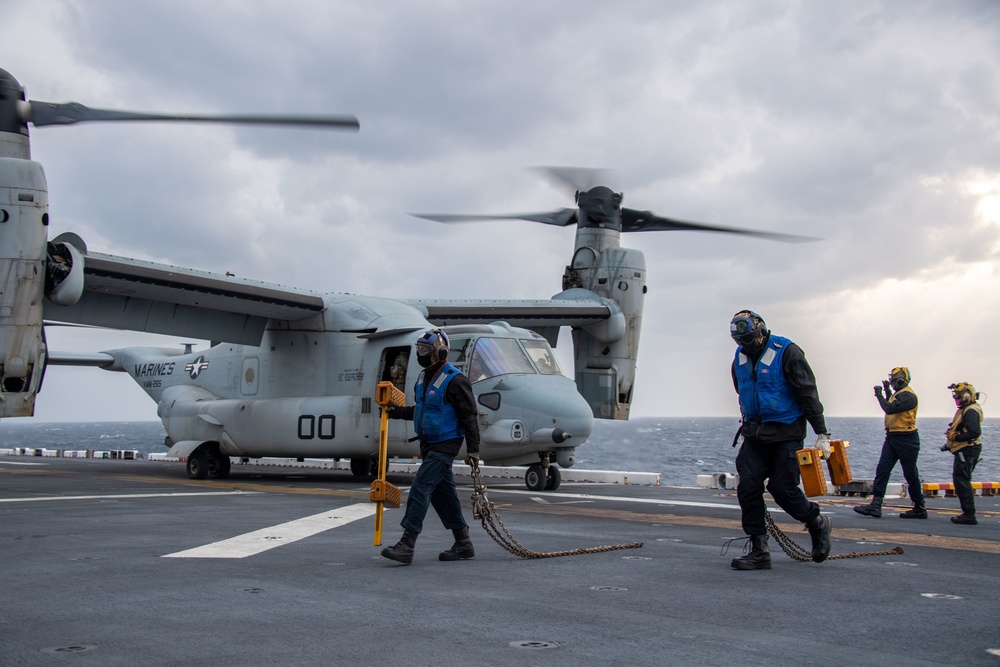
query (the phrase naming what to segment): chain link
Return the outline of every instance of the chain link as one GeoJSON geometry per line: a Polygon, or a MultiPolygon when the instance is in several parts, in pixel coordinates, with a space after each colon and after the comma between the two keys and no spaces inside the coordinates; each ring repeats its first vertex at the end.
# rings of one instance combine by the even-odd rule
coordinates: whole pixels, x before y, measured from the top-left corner
{"type": "MultiPolygon", "coordinates": [[[[795,560],[802,561],[812,561],[811,552],[806,550],[793,541],[789,536],[779,529],[772,519],[769,513],[765,509],[765,520],[768,531],[786,554],[795,560]]],[[[828,560],[872,556],[882,556],[904,554],[903,547],[898,546],[889,550],[868,552],[854,552],[843,554],[835,554],[828,556],[828,560]]]]}
{"type": "Polygon", "coordinates": [[[522,558],[533,559],[559,557],[563,556],[605,552],[624,549],[639,548],[643,546],[642,542],[574,549],[551,552],[539,552],[528,549],[519,543],[510,533],[501,520],[494,505],[486,496],[486,488],[481,482],[479,466],[472,466],[472,477],[474,484],[474,492],[472,496],[473,514],[474,518],[480,521],[483,528],[498,545],[512,554],[522,558]]]}
{"type": "MultiPolygon", "coordinates": [[[[539,552],[526,548],[515,539],[503,523],[494,505],[486,496],[487,489],[482,483],[478,466],[473,466],[472,477],[474,484],[474,492],[472,496],[473,516],[480,521],[483,528],[498,545],[513,555],[528,559],[536,559],[595,553],[642,547],[644,543],[640,542],[565,550],[550,552],[539,552]]],[[[796,543],[775,524],[769,512],[765,511],[765,520],[768,531],[786,554],[794,560],[803,561],[812,561],[811,553],[796,543]]],[[[898,555],[904,553],[903,547],[898,546],[889,550],[868,552],[854,552],[829,555],[827,560],[875,556],[898,555]]]]}

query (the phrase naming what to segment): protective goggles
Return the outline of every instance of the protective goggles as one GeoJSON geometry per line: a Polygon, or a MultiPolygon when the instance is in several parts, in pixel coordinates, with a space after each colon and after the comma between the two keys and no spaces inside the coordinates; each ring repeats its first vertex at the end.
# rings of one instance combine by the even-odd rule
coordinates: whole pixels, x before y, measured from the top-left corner
{"type": "Polygon", "coordinates": [[[962,399],[965,394],[969,394],[973,399],[975,396],[975,391],[972,385],[964,382],[950,384],[948,388],[952,390],[953,399],[958,400],[962,399]]]}
{"type": "Polygon", "coordinates": [[[753,341],[756,337],[758,329],[753,319],[749,317],[736,317],[731,320],[730,327],[731,337],[738,343],[743,345],[753,341]]]}
{"type": "Polygon", "coordinates": [[[426,356],[430,355],[433,351],[433,346],[425,343],[416,343],[416,351],[419,356],[426,356]]]}

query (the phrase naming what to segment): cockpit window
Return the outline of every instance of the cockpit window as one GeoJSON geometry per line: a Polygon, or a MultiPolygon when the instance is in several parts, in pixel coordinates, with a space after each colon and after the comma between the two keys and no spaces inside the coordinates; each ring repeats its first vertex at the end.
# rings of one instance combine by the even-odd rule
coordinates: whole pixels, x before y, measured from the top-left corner
{"type": "Polygon", "coordinates": [[[563,375],[562,370],[551,348],[545,340],[520,340],[521,344],[523,345],[531,359],[540,373],[550,375],[563,375]]]}
{"type": "Polygon", "coordinates": [[[467,374],[471,382],[476,382],[496,376],[508,374],[532,374],[536,372],[525,352],[515,339],[503,338],[484,338],[477,339],[467,374]]]}

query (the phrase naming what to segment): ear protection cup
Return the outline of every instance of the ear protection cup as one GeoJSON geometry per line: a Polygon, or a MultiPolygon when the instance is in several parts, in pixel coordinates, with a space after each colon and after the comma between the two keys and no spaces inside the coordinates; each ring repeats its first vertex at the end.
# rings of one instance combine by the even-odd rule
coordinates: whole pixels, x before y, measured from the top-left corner
{"type": "Polygon", "coordinates": [[[450,342],[446,334],[442,331],[436,330],[438,337],[438,345],[435,351],[435,355],[438,362],[446,361],[448,357],[450,349],[450,342]]]}
{"type": "Polygon", "coordinates": [[[907,367],[894,367],[889,375],[890,382],[894,389],[898,390],[903,387],[907,386],[911,380],[911,375],[907,367]]]}

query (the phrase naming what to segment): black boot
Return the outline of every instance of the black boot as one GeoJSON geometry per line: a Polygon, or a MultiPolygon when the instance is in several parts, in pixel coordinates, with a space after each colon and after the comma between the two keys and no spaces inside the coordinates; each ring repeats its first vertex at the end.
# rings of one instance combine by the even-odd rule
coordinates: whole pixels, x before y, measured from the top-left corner
{"type": "Polygon", "coordinates": [[[751,535],[748,542],[749,552],[742,557],[734,558],[731,562],[731,567],[740,570],[771,569],[771,559],[768,546],[768,537],[766,533],[762,535],[751,535]]]}
{"type": "Polygon", "coordinates": [[[928,514],[923,503],[916,505],[910,510],[899,514],[899,518],[912,519],[928,519],[928,514]]]}
{"type": "Polygon", "coordinates": [[[444,561],[452,561],[464,559],[469,559],[475,557],[475,551],[469,535],[469,526],[452,530],[456,541],[449,550],[444,551],[439,554],[439,560],[444,561]]]}
{"type": "Polygon", "coordinates": [[[405,564],[410,564],[413,558],[415,542],[418,534],[405,529],[400,540],[394,546],[385,548],[381,552],[381,556],[405,564]]]}
{"type": "Polygon", "coordinates": [[[830,519],[819,514],[815,519],[808,523],[807,525],[812,541],[812,550],[811,552],[812,560],[817,563],[823,562],[828,557],[831,550],[831,544],[830,537],[832,530],[830,519]]]}
{"type": "Polygon", "coordinates": [[[963,514],[956,516],[951,517],[951,522],[956,524],[973,525],[977,525],[978,523],[977,519],[975,514],[969,514],[963,513],[963,514]]]}
{"type": "Polygon", "coordinates": [[[857,513],[876,518],[881,518],[882,514],[881,508],[883,502],[883,498],[879,496],[873,496],[871,502],[867,505],[856,506],[852,509],[857,513]]]}

